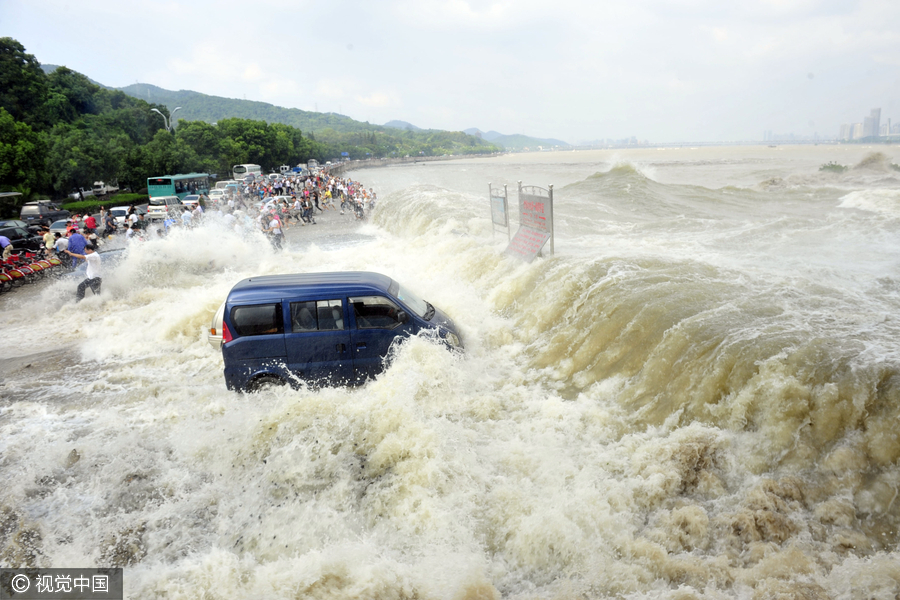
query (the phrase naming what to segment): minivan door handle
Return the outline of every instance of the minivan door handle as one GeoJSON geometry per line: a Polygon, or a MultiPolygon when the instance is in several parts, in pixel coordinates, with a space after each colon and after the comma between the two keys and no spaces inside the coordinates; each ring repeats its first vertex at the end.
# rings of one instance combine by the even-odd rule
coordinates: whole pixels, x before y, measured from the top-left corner
{"type": "Polygon", "coordinates": [[[365,342],[357,342],[356,346],[358,350],[360,349],[364,349],[367,347],[365,342]]]}
{"type": "Polygon", "coordinates": [[[346,348],[345,344],[341,343],[340,343],[336,345],[336,351],[340,353],[341,353],[345,352],[346,348]]]}

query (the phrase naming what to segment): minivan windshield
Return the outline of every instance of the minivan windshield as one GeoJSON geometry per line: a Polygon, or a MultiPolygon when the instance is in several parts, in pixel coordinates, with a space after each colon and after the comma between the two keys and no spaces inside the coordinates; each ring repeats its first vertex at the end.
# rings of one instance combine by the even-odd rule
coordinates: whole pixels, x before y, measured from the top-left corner
{"type": "Polygon", "coordinates": [[[407,306],[416,314],[421,318],[428,320],[434,315],[434,309],[430,304],[422,299],[400,284],[397,292],[396,297],[407,306]]]}

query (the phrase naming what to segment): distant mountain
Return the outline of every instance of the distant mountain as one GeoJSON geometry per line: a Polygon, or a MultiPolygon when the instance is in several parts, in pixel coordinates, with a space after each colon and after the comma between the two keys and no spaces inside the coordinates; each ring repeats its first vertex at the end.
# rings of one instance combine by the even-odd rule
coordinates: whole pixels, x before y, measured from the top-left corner
{"type": "Polygon", "coordinates": [[[558,146],[567,147],[572,145],[564,141],[550,138],[546,139],[541,139],[514,133],[513,135],[501,135],[486,140],[490,142],[502,146],[507,149],[522,149],[527,148],[532,150],[536,150],[540,147],[546,149],[550,147],[558,146]]]}
{"type": "Polygon", "coordinates": [[[397,129],[415,131],[423,131],[423,129],[404,121],[398,120],[393,120],[384,124],[384,127],[388,127],[397,129]]]}
{"type": "Polygon", "coordinates": [[[572,145],[564,141],[556,139],[543,139],[526,136],[521,134],[505,135],[495,131],[483,132],[476,128],[464,129],[464,133],[478,137],[486,141],[502,146],[508,150],[521,150],[525,149],[536,150],[540,147],[544,148],[556,146],[570,146],[572,145]]]}
{"type": "Polygon", "coordinates": [[[281,123],[294,127],[306,132],[313,132],[330,129],[340,132],[367,130],[374,131],[379,130],[379,126],[364,123],[336,113],[323,113],[280,107],[264,102],[227,98],[208,95],[188,90],[171,91],[149,84],[137,83],[119,89],[128,95],[152,103],[165,105],[171,111],[178,107],[182,108],[174,117],[180,119],[213,122],[227,118],[239,118],[281,123]]]}
{"type": "Polygon", "coordinates": [[[463,131],[471,135],[475,135],[487,141],[492,141],[504,135],[496,131],[482,132],[476,128],[472,128],[463,131]]]}

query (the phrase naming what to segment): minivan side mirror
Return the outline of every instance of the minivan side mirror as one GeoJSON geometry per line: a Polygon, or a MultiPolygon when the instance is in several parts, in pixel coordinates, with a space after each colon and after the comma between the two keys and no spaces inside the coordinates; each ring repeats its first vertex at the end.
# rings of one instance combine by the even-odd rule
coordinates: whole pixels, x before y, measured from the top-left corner
{"type": "Polygon", "coordinates": [[[405,311],[401,310],[400,310],[397,315],[398,321],[401,323],[405,323],[409,321],[409,317],[407,313],[405,311]]]}

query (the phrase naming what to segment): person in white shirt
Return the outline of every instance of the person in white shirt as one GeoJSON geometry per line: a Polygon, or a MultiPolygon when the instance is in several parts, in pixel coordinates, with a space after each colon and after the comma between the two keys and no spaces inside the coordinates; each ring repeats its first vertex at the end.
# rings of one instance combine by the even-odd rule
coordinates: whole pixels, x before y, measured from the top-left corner
{"type": "Polygon", "coordinates": [[[87,244],[84,249],[85,255],[78,254],[65,250],[66,253],[73,258],[86,260],[86,279],[79,284],[76,293],[76,302],[81,301],[85,295],[86,288],[89,286],[95,295],[99,295],[101,291],[102,272],[100,255],[96,253],[93,245],[87,244]]]}
{"type": "Polygon", "coordinates": [[[57,256],[60,258],[63,265],[68,268],[72,260],[64,254],[68,247],[68,238],[64,237],[58,232],[54,233],[55,239],[54,246],[57,256]]]}
{"type": "Polygon", "coordinates": [[[140,233],[138,225],[132,225],[126,232],[126,241],[134,241],[140,239],[140,233]]]}
{"type": "Polygon", "coordinates": [[[63,237],[59,232],[54,233],[55,238],[55,242],[54,244],[57,254],[63,254],[68,247],[68,238],[63,237]]]}

